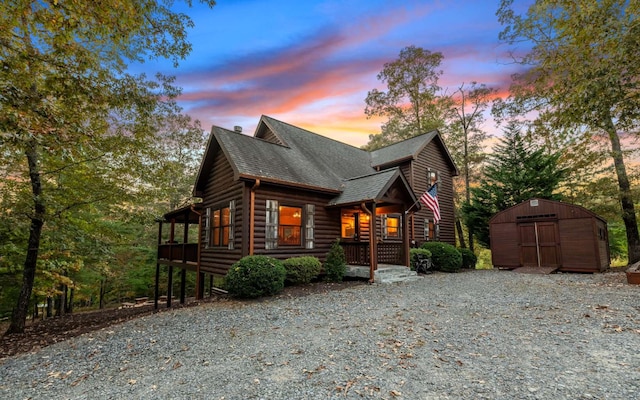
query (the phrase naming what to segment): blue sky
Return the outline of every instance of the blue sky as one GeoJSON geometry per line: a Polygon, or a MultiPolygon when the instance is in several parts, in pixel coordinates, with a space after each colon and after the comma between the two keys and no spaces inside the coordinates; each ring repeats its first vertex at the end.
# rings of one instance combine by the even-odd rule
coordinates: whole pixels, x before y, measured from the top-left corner
{"type": "MultiPolygon", "coordinates": [[[[189,40],[193,46],[192,54],[175,69],[169,62],[147,63],[141,67],[150,73],[158,71],[176,76],[178,85],[184,89],[178,103],[193,117],[199,119],[208,131],[212,124],[231,129],[236,125],[242,126],[245,133],[252,134],[260,115],[264,114],[356,146],[366,144],[369,134],[379,133],[381,119],[366,119],[364,113],[366,92],[374,88],[385,89],[376,76],[385,63],[396,60],[402,48],[412,45],[443,53],[441,85],[452,92],[461,84],[476,81],[497,88],[502,94],[508,87],[511,74],[517,71],[518,66],[509,62],[509,47],[498,42],[498,34],[502,28],[495,15],[499,0],[476,1],[470,0],[446,1],[314,0],[219,0],[213,9],[197,4],[192,8],[179,8],[193,19],[196,27],[189,31],[189,40]]],[[[484,126],[488,132],[498,131],[490,119],[484,126]]]]}

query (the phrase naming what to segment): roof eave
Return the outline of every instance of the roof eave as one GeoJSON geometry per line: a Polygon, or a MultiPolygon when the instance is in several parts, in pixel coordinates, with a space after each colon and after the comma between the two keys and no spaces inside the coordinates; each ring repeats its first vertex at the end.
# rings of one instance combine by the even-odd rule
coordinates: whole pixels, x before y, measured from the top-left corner
{"type": "Polygon", "coordinates": [[[300,183],[281,180],[271,177],[267,177],[255,175],[247,174],[239,174],[238,179],[251,181],[260,180],[261,184],[268,183],[284,187],[295,188],[318,192],[329,194],[338,194],[342,192],[339,190],[330,188],[322,187],[300,183]]]}

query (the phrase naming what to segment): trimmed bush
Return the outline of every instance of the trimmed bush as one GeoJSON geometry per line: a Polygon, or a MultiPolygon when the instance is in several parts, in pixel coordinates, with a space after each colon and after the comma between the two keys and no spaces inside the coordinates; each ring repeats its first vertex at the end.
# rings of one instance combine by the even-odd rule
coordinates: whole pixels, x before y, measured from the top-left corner
{"type": "Polygon", "coordinates": [[[325,277],[327,281],[334,282],[341,282],[343,279],[346,272],[346,258],[344,250],[340,244],[339,238],[332,245],[326,257],[324,265],[325,277]]]}
{"type": "Polygon", "coordinates": [[[416,270],[416,265],[417,255],[421,255],[425,258],[431,258],[431,253],[429,250],[421,248],[413,248],[411,249],[410,250],[410,266],[411,270],[416,270]]]}
{"type": "Polygon", "coordinates": [[[434,266],[437,270],[445,272],[458,272],[462,266],[462,255],[455,247],[449,244],[441,242],[426,242],[422,244],[421,248],[429,250],[431,253],[431,259],[434,266]]]}
{"type": "Polygon", "coordinates": [[[284,260],[283,265],[286,270],[286,275],[285,284],[290,285],[304,284],[310,282],[319,275],[322,265],[318,258],[311,256],[303,256],[299,257],[295,257],[284,260]]]}
{"type": "Polygon", "coordinates": [[[458,251],[461,253],[462,257],[462,268],[469,269],[476,269],[477,257],[470,249],[464,248],[458,248],[458,251]]]}
{"type": "Polygon", "coordinates": [[[232,266],[225,278],[225,286],[230,295],[243,298],[253,298],[263,296],[269,296],[277,294],[283,291],[286,274],[286,270],[281,261],[271,257],[256,255],[258,256],[246,256],[241,259],[232,266]]]}

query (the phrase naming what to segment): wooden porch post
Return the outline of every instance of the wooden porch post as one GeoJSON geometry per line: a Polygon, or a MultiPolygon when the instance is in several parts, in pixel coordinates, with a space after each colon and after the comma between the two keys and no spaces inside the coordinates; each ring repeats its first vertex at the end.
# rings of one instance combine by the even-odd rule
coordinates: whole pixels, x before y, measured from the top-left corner
{"type": "MultiPolygon", "coordinates": [[[[184,215],[183,235],[182,254],[182,261],[183,265],[186,264],[187,258],[187,246],[189,238],[189,214],[190,210],[185,210],[184,215]]],[[[180,304],[184,304],[185,300],[186,272],[186,268],[182,268],[181,273],[180,299],[180,304]]]]}
{"type": "Polygon", "coordinates": [[[402,222],[403,230],[402,234],[403,240],[403,252],[404,264],[410,269],[410,241],[411,239],[409,235],[409,224],[408,211],[402,212],[402,222]]]}
{"type": "Polygon", "coordinates": [[[200,259],[201,259],[202,233],[202,213],[194,210],[192,205],[191,210],[198,215],[198,239],[197,241],[198,245],[197,250],[196,273],[196,299],[199,300],[203,298],[204,288],[204,274],[200,271],[201,263],[200,259]]]}
{"type": "MultiPolygon", "coordinates": [[[[168,279],[167,302],[167,308],[171,307],[172,290],[173,278],[173,266],[169,264],[168,273],[168,279]]],[[[170,242],[170,260],[174,260],[173,252],[175,240],[175,218],[171,219],[169,244],[170,242]]]]}
{"type": "Polygon", "coordinates": [[[162,225],[163,223],[161,219],[159,222],[158,233],[157,261],[156,265],[155,278],[154,304],[154,309],[158,310],[159,290],[159,285],[160,265],[159,261],[160,255],[160,247],[162,243],[162,225]]]}

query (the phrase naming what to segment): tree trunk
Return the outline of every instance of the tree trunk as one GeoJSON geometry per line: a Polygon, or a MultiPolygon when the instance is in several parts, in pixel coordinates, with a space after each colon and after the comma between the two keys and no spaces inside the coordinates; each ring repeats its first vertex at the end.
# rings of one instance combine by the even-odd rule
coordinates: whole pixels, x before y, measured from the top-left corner
{"type": "Polygon", "coordinates": [[[100,284],[99,301],[99,308],[101,311],[104,307],[104,300],[106,288],[106,278],[102,279],[100,284]]]}
{"type": "Polygon", "coordinates": [[[74,292],[74,288],[72,286],[69,290],[69,297],[65,309],[66,307],[65,311],[67,314],[71,314],[73,311],[74,292]]]}
{"type": "Polygon", "coordinates": [[[12,313],[10,325],[5,334],[18,333],[24,333],[26,318],[28,314],[29,302],[32,293],[35,276],[42,229],[44,222],[45,206],[42,197],[42,187],[38,163],[38,158],[37,145],[33,139],[28,145],[25,154],[27,158],[28,165],[33,197],[33,215],[29,218],[31,219],[27,253],[24,265],[22,287],[18,299],[17,304],[12,313]]]}
{"type": "Polygon", "coordinates": [[[466,248],[466,245],[464,235],[462,228],[461,220],[458,218],[456,218],[455,223],[456,228],[461,248],[466,248]]]}
{"type": "Polygon", "coordinates": [[[51,318],[53,315],[53,301],[52,297],[47,297],[46,316],[47,318],[51,318]]]}
{"type": "Polygon", "coordinates": [[[620,140],[614,124],[612,120],[608,118],[606,125],[606,129],[610,139],[612,147],[612,155],[617,176],[620,193],[620,199],[622,210],[622,217],[625,227],[627,240],[628,258],[628,263],[631,264],[640,261],[640,238],[633,199],[630,188],[630,183],[628,178],[621,148],[620,140]]]}

